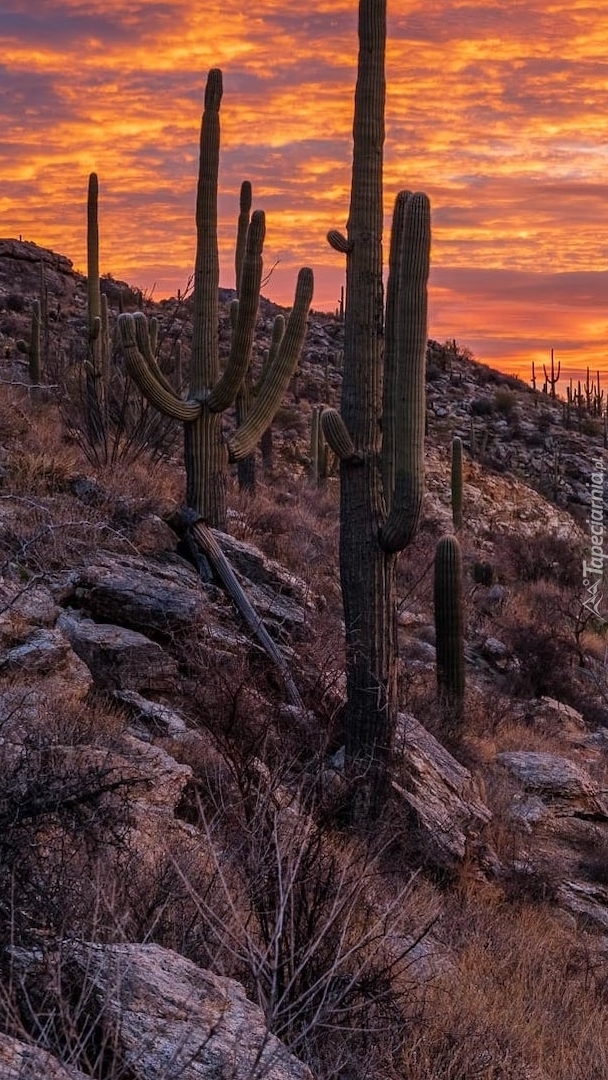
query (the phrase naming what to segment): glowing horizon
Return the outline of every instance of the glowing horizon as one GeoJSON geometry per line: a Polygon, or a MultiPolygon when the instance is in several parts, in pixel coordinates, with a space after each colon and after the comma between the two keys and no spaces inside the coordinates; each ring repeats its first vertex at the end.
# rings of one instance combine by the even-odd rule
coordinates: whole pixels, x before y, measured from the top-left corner
{"type": "MultiPolygon", "coordinates": [[[[0,109],[3,121],[0,234],[27,238],[69,256],[79,269],[86,265],[86,191],[89,172],[99,174],[101,269],[162,297],[185,287],[194,258],[194,205],[202,98],[208,68],[219,65],[224,73],[219,213],[221,285],[233,287],[233,247],[241,179],[252,180],[255,205],[267,210],[266,269],[278,262],[265,292],[276,302],[290,304],[298,266],[311,265],[315,272],[315,310],[334,310],[344,278],[344,262],[324,241],[328,228],[343,228],[348,213],[353,95],[356,72],[356,0],[312,0],[303,14],[280,0],[262,0],[251,15],[235,0],[206,0],[195,8],[184,0],[134,0],[127,10],[115,0],[47,0],[33,12],[27,0],[10,0],[3,5],[0,109]]],[[[408,0],[389,0],[385,185],[387,216],[400,187],[426,190],[433,206],[433,244],[429,335],[439,340],[455,338],[480,360],[527,376],[533,359],[540,370],[552,347],[564,370],[608,370],[607,257],[602,231],[608,146],[603,138],[608,102],[608,14],[580,0],[451,0],[429,0],[420,11],[408,0]]]]}

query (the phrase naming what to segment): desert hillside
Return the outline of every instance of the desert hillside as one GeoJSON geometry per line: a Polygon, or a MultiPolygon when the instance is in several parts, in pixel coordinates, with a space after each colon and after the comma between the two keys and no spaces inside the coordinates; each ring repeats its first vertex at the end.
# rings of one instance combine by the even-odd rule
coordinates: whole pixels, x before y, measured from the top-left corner
{"type": "MultiPolygon", "coordinates": [[[[590,556],[591,486],[606,458],[604,401],[571,406],[477,362],[457,342],[428,342],[426,488],[421,527],[398,563],[399,717],[386,810],[374,828],[356,828],[349,813],[350,779],[344,767],[344,638],[338,565],[339,475],[332,453],[311,438],[317,406],[339,403],[344,326],[339,317],[312,312],[302,357],[266,441],[242,475],[233,465],[228,487],[228,531],[212,533],[269,640],[243,618],[216,567],[194,550],[180,515],[185,496],[181,426],[147,406],[127,374],[115,324],[119,311],[142,311],[154,329],[157,365],[178,396],[187,388],[192,334],[192,297],[157,302],[123,283],[102,277],[112,358],[99,430],[91,428],[86,281],[65,256],[10,238],[0,241],[0,990],[0,1078],[127,1080],[598,1080],[608,1075],[608,702],[606,604],[591,607],[583,566],[590,556]],[[463,557],[466,685],[463,727],[447,730],[438,700],[432,566],[437,541],[454,531],[449,465],[455,436],[464,447],[462,523],[457,530],[463,557]],[[43,300],[38,382],[32,384],[33,302],[43,300]]],[[[252,395],[271,342],[277,306],[261,301],[255,339],[252,395]]],[[[225,360],[231,347],[230,293],[220,295],[220,350],[225,360]]]]}

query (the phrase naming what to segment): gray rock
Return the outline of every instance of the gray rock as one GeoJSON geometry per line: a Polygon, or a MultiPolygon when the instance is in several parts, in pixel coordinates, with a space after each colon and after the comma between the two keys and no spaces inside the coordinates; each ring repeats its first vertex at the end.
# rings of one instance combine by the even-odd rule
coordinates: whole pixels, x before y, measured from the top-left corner
{"type": "Polygon", "coordinates": [[[537,795],[565,813],[595,820],[608,819],[608,806],[602,796],[597,784],[583,768],[564,756],[540,751],[508,751],[497,754],[497,762],[502,765],[522,784],[526,791],[537,795]]]}
{"type": "Polygon", "coordinates": [[[42,1048],[30,1045],[4,1034],[0,1034],[0,1080],[86,1080],[85,1074],[81,1072],[73,1066],[64,1065],[42,1048]]]}
{"type": "Polygon", "coordinates": [[[509,650],[507,646],[497,638],[490,636],[484,640],[481,649],[482,655],[490,660],[495,661],[505,660],[509,655],[509,650]]]}
{"type": "Polygon", "coordinates": [[[174,686],[177,673],[177,664],[159,645],[138,632],[116,625],[104,623],[96,623],[76,612],[62,612],[57,624],[69,640],[75,652],[88,666],[97,687],[101,689],[130,690],[169,690],[174,686]]]}
{"type": "Polygon", "coordinates": [[[81,607],[96,621],[118,624],[143,632],[150,632],[170,636],[177,631],[190,630],[195,623],[204,623],[209,607],[208,598],[195,570],[177,556],[163,558],[141,557],[97,552],[92,555],[90,565],[73,570],[64,580],[55,583],[55,588],[61,599],[75,601],[74,606],[81,607]]]}
{"type": "Polygon", "coordinates": [[[482,800],[470,771],[463,766],[410,714],[399,714],[396,741],[396,754],[401,761],[404,784],[393,784],[394,789],[415,812],[418,824],[436,857],[441,863],[449,865],[462,860],[467,852],[478,840],[482,829],[491,819],[491,812],[482,800]]]}
{"type": "Polygon", "coordinates": [[[41,629],[34,632],[21,644],[13,647],[0,655],[0,670],[12,670],[43,675],[54,671],[65,666],[72,650],[69,641],[59,628],[55,630],[41,629]]]}
{"type": "Polygon", "coordinates": [[[179,712],[167,706],[147,699],[137,692],[132,690],[117,690],[114,694],[115,699],[125,706],[132,715],[136,723],[143,724],[147,730],[150,736],[175,736],[183,734],[187,729],[187,725],[179,712]]]}
{"type": "MultiPolygon", "coordinates": [[[[224,1077],[234,1080],[313,1080],[310,1070],[293,1056],[267,1029],[261,1010],[247,999],[243,987],[233,980],[217,976],[175,953],[153,944],[125,944],[113,945],[63,942],[60,964],[71,969],[76,979],[87,987],[87,1006],[89,1013],[96,1007],[105,1029],[113,1031],[115,1052],[121,1067],[135,1080],[207,1080],[224,1077]]],[[[27,956],[20,955],[20,962],[27,965],[27,956]]]]}

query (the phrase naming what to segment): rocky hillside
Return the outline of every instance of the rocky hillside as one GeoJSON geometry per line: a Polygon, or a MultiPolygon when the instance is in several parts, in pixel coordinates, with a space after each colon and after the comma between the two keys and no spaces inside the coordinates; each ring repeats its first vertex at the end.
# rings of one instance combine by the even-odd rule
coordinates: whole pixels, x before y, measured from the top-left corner
{"type": "MultiPolygon", "coordinates": [[[[66,258],[17,241],[0,241],[0,866],[0,1078],[213,1079],[424,1080],[581,1080],[608,1075],[608,912],[606,762],[608,707],[605,624],[586,609],[582,573],[593,462],[604,453],[603,432],[586,417],[564,417],[561,405],[443,345],[429,343],[427,489],[421,533],[399,564],[400,716],[390,806],[375,836],[357,835],[344,823],[348,786],[343,771],[343,643],[337,568],[337,477],[313,485],[308,477],[310,416],[315,402],[339,400],[341,324],[313,313],[305,356],[274,428],[273,466],[258,467],[255,494],[231,491],[231,535],[215,534],[246,594],[263,620],[304,702],[290,705],[284,680],[215,578],[201,577],[171,527],[183,488],[179,439],[153,426],[134,448],[94,456],[84,426],[78,373],[85,351],[85,285],[66,258]],[[456,433],[465,443],[464,523],[460,535],[465,561],[467,687],[464,735],[456,741],[443,731],[437,706],[431,570],[435,542],[452,529],[448,449],[456,433]],[[42,256],[48,315],[44,392],[31,394],[26,369],[31,300],[40,294],[42,256]]],[[[108,278],[110,307],[142,305],[157,318],[166,375],[181,385],[187,376],[189,298],[156,304],[108,278]]],[[[268,345],[274,305],[262,303],[257,358],[268,345]]],[[[220,335],[225,347],[230,331],[225,294],[220,335]]]]}

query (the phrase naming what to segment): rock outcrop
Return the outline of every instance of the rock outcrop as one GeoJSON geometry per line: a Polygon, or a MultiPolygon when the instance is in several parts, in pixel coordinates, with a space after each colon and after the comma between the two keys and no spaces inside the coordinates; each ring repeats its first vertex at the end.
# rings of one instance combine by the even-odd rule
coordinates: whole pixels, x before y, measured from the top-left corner
{"type": "MultiPolygon", "coordinates": [[[[97,1031],[100,1043],[111,1040],[118,1067],[135,1080],[207,1080],[226,1076],[233,1080],[313,1080],[310,1070],[286,1050],[268,1031],[261,1010],[248,1000],[241,984],[197,967],[194,963],[155,944],[104,945],[65,941],[60,955],[42,955],[21,949],[13,950],[14,973],[27,985],[28,980],[56,971],[56,978],[70,976],[82,989],[82,998],[86,1003],[89,1038],[97,1031]]],[[[47,1075],[54,1080],[79,1080],[79,1073],[61,1072],[53,1062],[56,1072],[47,1075]]],[[[29,1074],[21,1072],[13,1075],[23,1077],[29,1074]]]]}

